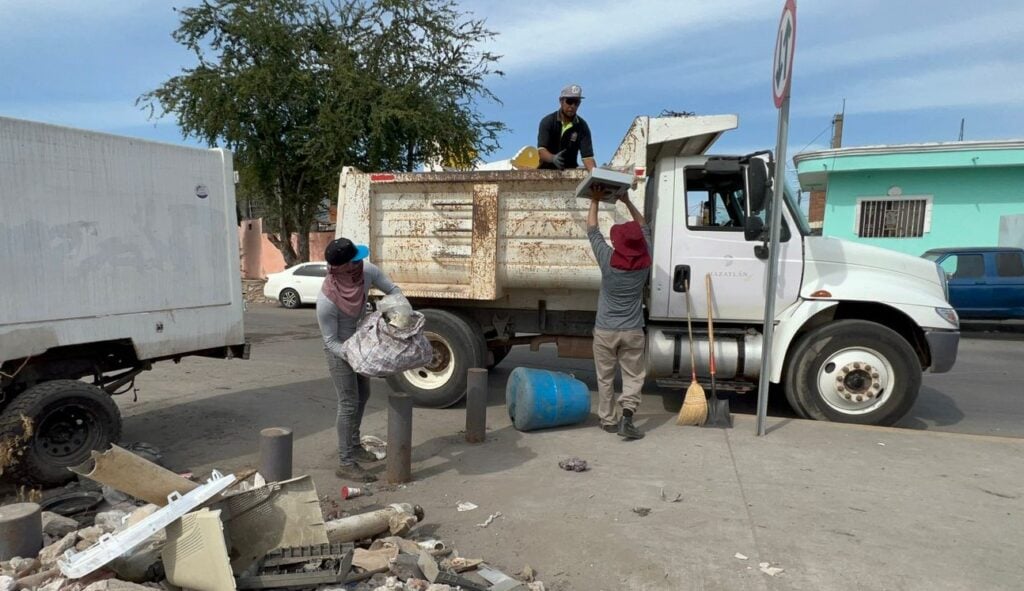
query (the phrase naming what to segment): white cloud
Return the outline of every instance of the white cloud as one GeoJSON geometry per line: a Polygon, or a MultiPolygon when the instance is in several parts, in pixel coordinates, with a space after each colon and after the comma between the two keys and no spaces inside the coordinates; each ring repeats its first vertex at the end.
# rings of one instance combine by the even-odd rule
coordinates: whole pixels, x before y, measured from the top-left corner
{"type": "MultiPolygon", "coordinates": [[[[993,62],[924,70],[915,70],[908,75],[887,77],[857,83],[844,88],[840,97],[845,97],[847,112],[858,113],[883,113],[954,107],[988,107],[1021,104],[1024,100],[1024,62],[995,61],[993,62]]],[[[803,113],[830,113],[835,110],[837,102],[836,96],[819,96],[803,103],[800,108],[803,113]]]]}
{"type": "Polygon", "coordinates": [[[1020,40],[1024,35],[1024,5],[1012,10],[980,15],[972,18],[937,24],[928,28],[908,30],[898,22],[888,24],[897,26],[897,30],[799,50],[795,64],[801,73],[820,73],[844,67],[921,57],[941,56],[958,57],[982,47],[1000,46],[1015,42],[1019,46],[1020,40]]]}
{"type": "MultiPolygon", "coordinates": [[[[559,3],[524,2],[487,16],[487,10],[481,11],[487,17],[489,26],[499,32],[498,38],[486,49],[503,56],[499,66],[506,71],[521,69],[559,69],[575,62],[592,63],[594,58],[604,54],[630,51],[676,37],[681,39],[693,31],[725,26],[731,23],[764,19],[775,20],[782,7],[759,0],[733,0],[726,2],[707,0],[668,3],[656,0],[636,0],[632,2],[617,0],[595,0],[576,6],[559,3]]],[[[671,46],[665,46],[655,54],[654,59],[663,60],[672,57],[671,46]]],[[[602,64],[594,63],[596,69],[602,64]]]]}

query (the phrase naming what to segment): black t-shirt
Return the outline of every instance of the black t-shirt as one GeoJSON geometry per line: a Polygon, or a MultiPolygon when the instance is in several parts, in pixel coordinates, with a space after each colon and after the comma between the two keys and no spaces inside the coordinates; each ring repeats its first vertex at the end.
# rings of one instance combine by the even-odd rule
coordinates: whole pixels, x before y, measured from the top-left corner
{"type": "MultiPolygon", "coordinates": [[[[544,148],[554,155],[564,150],[563,161],[566,168],[579,168],[577,156],[584,158],[593,158],[594,154],[593,150],[591,134],[588,124],[581,118],[577,116],[569,126],[563,128],[558,111],[544,117],[541,121],[539,126],[537,148],[544,148]]],[[[555,169],[554,165],[543,161],[539,168],[546,169],[555,169]]]]}

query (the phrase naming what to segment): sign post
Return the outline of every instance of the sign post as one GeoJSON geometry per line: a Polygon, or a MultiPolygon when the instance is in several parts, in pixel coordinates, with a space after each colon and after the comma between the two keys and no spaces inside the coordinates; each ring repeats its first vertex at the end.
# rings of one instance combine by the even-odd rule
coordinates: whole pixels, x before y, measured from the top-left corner
{"type": "Polygon", "coordinates": [[[768,396],[769,392],[775,318],[775,306],[778,280],[780,237],[784,200],[783,196],[785,180],[786,148],[788,133],[790,97],[796,34],[796,0],[786,0],[780,20],[775,48],[772,73],[772,86],[774,102],[779,112],[778,121],[773,190],[768,211],[770,235],[769,256],[765,288],[764,337],[758,392],[757,417],[756,421],[758,437],[765,435],[768,396]]]}

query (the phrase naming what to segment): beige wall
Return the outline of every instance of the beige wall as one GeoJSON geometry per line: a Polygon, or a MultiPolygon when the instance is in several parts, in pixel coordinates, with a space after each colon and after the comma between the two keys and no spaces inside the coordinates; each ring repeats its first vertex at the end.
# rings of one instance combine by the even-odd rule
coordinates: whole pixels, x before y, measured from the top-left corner
{"type": "MultiPolygon", "coordinates": [[[[285,269],[284,255],[274,246],[263,232],[261,219],[243,220],[239,229],[240,251],[242,276],[245,279],[264,279],[269,274],[279,272],[285,269]]],[[[317,261],[323,260],[323,252],[327,245],[334,237],[333,232],[313,232],[309,234],[310,248],[310,261],[317,261]]],[[[292,243],[294,247],[298,248],[298,234],[292,234],[292,243]]]]}

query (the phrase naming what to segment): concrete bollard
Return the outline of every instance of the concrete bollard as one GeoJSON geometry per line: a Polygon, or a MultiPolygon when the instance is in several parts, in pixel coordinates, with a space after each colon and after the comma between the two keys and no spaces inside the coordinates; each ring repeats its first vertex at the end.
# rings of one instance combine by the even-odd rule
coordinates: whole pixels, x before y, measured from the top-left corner
{"type": "Polygon", "coordinates": [[[386,470],[386,481],[391,484],[400,484],[411,481],[411,448],[413,399],[404,393],[394,393],[389,396],[389,401],[386,470]]]}
{"type": "Polygon", "coordinates": [[[484,443],[486,434],[486,421],[488,386],[488,370],[480,368],[472,368],[468,370],[468,382],[466,412],[466,442],[471,443],[484,443]]]}
{"type": "Polygon", "coordinates": [[[0,561],[6,561],[16,557],[35,557],[43,547],[41,509],[37,503],[15,503],[0,507],[0,561]]]}
{"type": "Polygon", "coordinates": [[[259,455],[259,472],[268,483],[285,481],[292,479],[293,449],[293,434],[291,429],[276,427],[261,430],[260,434],[259,455]]]}

